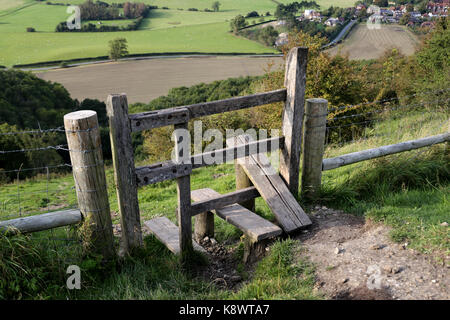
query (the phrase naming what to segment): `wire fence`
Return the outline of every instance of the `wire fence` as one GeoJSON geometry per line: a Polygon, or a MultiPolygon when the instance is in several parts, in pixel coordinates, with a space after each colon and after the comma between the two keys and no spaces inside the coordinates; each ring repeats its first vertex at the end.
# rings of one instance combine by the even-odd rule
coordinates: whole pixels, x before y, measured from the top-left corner
{"type": "MultiPolygon", "coordinates": [[[[346,154],[417,139],[449,132],[450,126],[449,89],[443,89],[429,93],[440,94],[425,101],[407,104],[391,103],[395,101],[399,102],[400,98],[395,98],[360,104],[352,106],[344,106],[332,109],[332,111],[350,111],[351,113],[342,112],[335,116],[328,117],[326,128],[326,141],[324,158],[331,158],[346,154]],[[358,108],[362,106],[370,106],[370,109],[358,108]],[[351,112],[356,110],[360,112],[351,112]]],[[[372,159],[325,172],[323,174],[322,184],[338,185],[344,183],[353,176],[360,174],[380,161],[380,159],[372,159]]],[[[432,149],[431,146],[419,149],[387,156],[384,160],[391,162],[400,161],[405,165],[412,163],[432,149]]],[[[403,100],[418,96],[418,93],[408,97],[404,97],[403,100]]],[[[445,157],[446,150],[444,145],[443,157],[445,157]]]]}

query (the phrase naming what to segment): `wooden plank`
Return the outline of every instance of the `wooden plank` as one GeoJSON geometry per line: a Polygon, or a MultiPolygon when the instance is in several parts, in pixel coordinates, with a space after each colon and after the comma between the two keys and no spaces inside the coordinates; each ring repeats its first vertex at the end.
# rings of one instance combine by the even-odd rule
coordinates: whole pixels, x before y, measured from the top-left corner
{"type": "Polygon", "coordinates": [[[167,162],[159,163],[148,166],[137,167],[135,170],[136,174],[136,178],[138,186],[143,186],[167,180],[178,178],[187,175],[191,174],[192,170],[192,164],[177,164],[172,161],[165,161],[167,162]]]}
{"type": "Polygon", "coordinates": [[[153,111],[136,114],[131,114],[129,117],[132,131],[135,132],[176,124],[184,123],[189,121],[189,109],[182,107],[175,107],[177,108],[164,109],[156,111],[153,111]]]}
{"type": "Polygon", "coordinates": [[[450,133],[446,133],[428,137],[399,143],[366,150],[347,154],[332,158],[324,159],[322,163],[322,171],[338,168],[347,165],[371,159],[416,149],[450,141],[450,133]]]}
{"type": "Polygon", "coordinates": [[[321,187],[322,167],[326,130],[327,113],[328,101],[324,99],[306,99],[305,120],[305,129],[303,142],[302,181],[302,188],[301,193],[304,198],[311,200],[315,200],[321,187]]]}
{"type": "Polygon", "coordinates": [[[287,90],[286,100],[282,116],[282,134],[285,138],[285,144],[282,150],[280,160],[280,174],[288,186],[291,193],[296,197],[298,193],[300,156],[302,139],[302,130],[304,111],[305,90],[306,82],[306,71],[308,52],[308,48],[294,47],[289,51],[286,63],[285,80],[285,86],[287,90]]]}
{"type": "MultiPolygon", "coordinates": [[[[180,247],[179,234],[179,228],[166,217],[158,217],[144,222],[144,226],[157,238],[164,244],[166,245],[169,250],[178,255],[181,251],[180,247]]],[[[195,242],[196,241],[192,240],[192,245],[194,250],[206,253],[206,250],[195,242]]]]}
{"type": "Polygon", "coordinates": [[[41,231],[80,223],[82,221],[83,217],[80,210],[66,210],[53,212],[32,216],[8,220],[0,222],[0,231],[7,234],[28,233],[41,231]]]}
{"type": "Polygon", "coordinates": [[[98,121],[96,111],[82,110],[69,113],[64,116],[64,124],[74,179],[78,205],[85,218],[84,227],[85,236],[83,240],[86,247],[90,248],[91,251],[101,254],[105,259],[109,259],[115,256],[114,240],[108,195],[106,178],[103,161],[102,148],[98,121]]]}
{"type": "Polygon", "coordinates": [[[246,145],[231,147],[200,154],[194,155],[190,157],[190,163],[184,163],[178,164],[173,161],[169,161],[136,168],[137,182],[139,186],[143,186],[167,180],[178,178],[182,176],[188,175],[195,169],[210,165],[205,159],[211,159],[213,154],[216,159],[223,159],[223,163],[242,157],[257,153],[277,150],[283,145],[284,137],[275,137],[273,138],[265,139],[252,142],[246,145]]]}
{"type": "MultiPolygon", "coordinates": [[[[279,227],[264,219],[258,215],[238,204],[233,204],[214,210],[217,215],[223,219],[241,230],[255,242],[265,239],[271,238],[279,235],[283,232],[279,227]]],[[[219,198],[221,195],[212,189],[206,188],[192,191],[191,196],[195,201],[208,201],[208,199],[219,198]]]]}
{"type": "MultiPolygon", "coordinates": [[[[177,209],[177,214],[179,230],[179,237],[182,260],[188,259],[189,254],[193,251],[192,242],[192,222],[191,209],[190,186],[190,175],[188,175],[177,178],[177,200],[178,204],[177,209]]],[[[175,159],[176,163],[181,164],[190,159],[190,155],[187,150],[191,146],[189,141],[186,146],[186,140],[189,133],[187,123],[176,124],[174,133],[175,139],[175,159]]]]}
{"type": "Polygon", "coordinates": [[[140,217],[134,159],[132,144],[130,123],[128,117],[128,106],[126,94],[109,95],[106,103],[109,122],[110,136],[117,196],[121,221],[122,233],[120,254],[123,255],[127,253],[134,247],[142,246],[142,239],[140,217]]]}
{"type": "Polygon", "coordinates": [[[273,91],[238,97],[215,101],[196,104],[147,112],[130,115],[131,128],[134,132],[144,130],[175,124],[183,123],[196,118],[221,113],[233,111],[282,101],[286,101],[286,88],[273,91]],[[184,113],[187,108],[188,114],[184,113]]]}
{"type": "Polygon", "coordinates": [[[249,199],[253,199],[260,196],[258,192],[255,187],[250,187],[222,195],[217,193],[217,197],[209,198],[192,203],[191,208],[191,214],[194,215],[208,211],[221,208],[228,205],[241,202],[248,201],[249,199]]]}
{"type": "MultiPolygon", "coordinates": [[[[260,154],[238,159],[238,163],[241,164],[246,173],[252,182],[276,217],[278,222],[285,232],[289,233],[311,224],[310,220],[289,190],[284,182],[271,165],[267,157],[263,154],[260,154]]],[[[249,135],[243,135],[226,140],[228,145],[241,144],[246,143],[252,139],[249,135]]]]}

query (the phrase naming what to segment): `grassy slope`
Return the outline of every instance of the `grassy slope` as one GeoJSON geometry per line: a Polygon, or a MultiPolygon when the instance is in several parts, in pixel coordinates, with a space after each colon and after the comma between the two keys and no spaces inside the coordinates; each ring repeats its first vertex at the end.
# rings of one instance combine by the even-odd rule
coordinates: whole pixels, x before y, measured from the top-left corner
{"type": "MultiPolygon", "coordinates": [[[[10,8],[6,11],[0,11],[0,65],[11,66],[15,64],[23,64],[59,60],[94,57],[107,55],[107,45],[109,40],[118,37],[125,37],[129,43],[129,50],[131,54],[174,52],[233,53],[273,53],[275,50],[249,40],[236,37],[229,33],[229,20],[239,14],[245,14],[254,10],[264,13],[269,10],[272,14],[275,9],[275,3],[269,0],[250,0],[246,1],[226,0],[222,1],[221,11],[217,13],[181,11],[175,8],[198,8],[202,10],[207,6],[204,1],[199,0],[181,1],[177,0],[169,1],[144,1],[161,6],[168,6],[172,10],[154,10],[149,18],[144,21],[141,31],[102,33],[53,33],[54,29],[59,22],[67,20],[66,6],[47,5],[33,1],[27,2],[22,7],[10,8]],[[37,33],[26,33],[26,27],[32,27],[36,29],[37,33]]],[[[330,0],[319,1],[325,8],[332,4],[330,0]]],[[[84,1],[71,0],[57,2],[76,4],[84,1]]],[[[341,5],[351,5],[351,1],[345,0],[341,5]]],[[[283,0],[286,4],[291,1],[283,0]]]]}
{"type": "MultiPolygon", "coordinates": [[[[449,153],[444,144],[340,168],[324,172],[323,182],[322,203],[381,221],[393,226],[392,236],[395,241],[408,241],[411,246],[427,253],[449,254],[449,228],[439,225],[444,221],[450,221],[448,194],[450,190],[448,161],[449,153]]],[[[237,292],[223,291],[182,271],[176,258],[151,235],[145,239],[145,248],[132,259],[125,261],[119,268],[103,272],[93,260],[80,260],[82,268],[83,290],[76,292],[66,292],[63,287],[52,286],[44,293],[52,298],[93,299],[312,299],[320,298],[313,293],[313,268],[307,261],[293,259],[300,248],[291,240],[278,242],[272,247],[270,255],[259,263],[251,279],[237,292]]],[[[327,146],[326,157],[440,133],[448,130],[448,112],[410,113],[406,116],[397,117],[391,113],[388,119],[367,130],[367,140],[339,146],[327,146]]],[[[139,189],[139,201],[143,220],[163,214],[175,222],[176,185],[172,180],[139,189]]],[[[191,180],[193,189],[209,187],[223,193],[235,190],[233,164],[195,170],[191,180]]],[[[26,195],[22,192],[36,192],[47,189],[46,180],[40,177],[23,182],[21,186],[23,209],[38,211],[46,195],[42,193],[26,195]]],[[[53,177],[49,185],[49,190],[61,188],[60,192],[52,197],[49,205],[75,204],[76,200],[74,193],[70,188],[73,182],[71,175],[53,177]]],[[[235,246],[241,235],[240,231],[216,217],[216,239],[228,245],[235,246]]],[[[109,196],[112,211],[117,212],[116,195],[114,189],[112,169],[108,167],[107,174],[109,196]]],[[[17,184],[3,185],[0,192],[0,204],[17,194],[17,184]]],[[[270,220],[274,218],[262,199],[257,199],[256,212],[270,220]]],[[[74,263],[73,250],[67,243],[57,242],[58,250],[66,250],[71,258],[70,264],[74,263]]],[[[42,258],[53,251],[55,243],[39,241],[39,246],[44,246],[42,258]]],[[[16,211],[11,202],[0,213],[1,217],[16,211]]],[[[45,239],[49,236],[48,232],[34,233],[32,238],[45,239]]],[[[65,238],[64,231],[55,230],[53,236],[65,238]]],[[[244,279],[248,276],[242,266],[237,267],[244,279]]],[[[64,270],[65,266],[53,266],[57,270],[64,270]]],[[[114,215],[114,222],[119,223],[118,215],[114,215]]],[[[64,280],[53,279],[57,284],[64,280]]],[[[52,261],[61,261],[52,257],[52,261]]]]}

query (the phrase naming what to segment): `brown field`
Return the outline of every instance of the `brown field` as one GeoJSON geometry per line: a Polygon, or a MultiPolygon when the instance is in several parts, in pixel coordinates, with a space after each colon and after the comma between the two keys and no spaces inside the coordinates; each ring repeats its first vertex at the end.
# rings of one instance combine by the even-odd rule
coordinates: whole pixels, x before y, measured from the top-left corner
{"type": "Polygon", "coordinates": [[[339,52],[342,54],[348,54],[349,58],[353,60],[374,59],[378,58],[388,49],[397,48],[402,53],[406,55],[412,55],[415,51],[419,42],[418,38],[403,26],[397,25],[381,25],[381,29],[370,29],[364,24],[360,24],[354,27],[346,39],[340,44],[326,51],[333,55],[339,52]]]}
{"type": "Polygon", "coordinates": [[[195,57],[191,58],[166,58],[108,63],[77,67],[66,69],[60,69],[37,73],[40,78],[63,84],[74,98],[81,100],[85,98],[91,98],[105,101],[107,96],[112,93],[127,93],[129,103],[142,102],[146,103],[162,95],[166,95],[171,88],[183,86],[189,86],[203,82],[207,83],[232,77],[255,75],[262,75],[269,62],[273,61],[279,66],[282,62],[282,58],[278,57],[195,57]]]}

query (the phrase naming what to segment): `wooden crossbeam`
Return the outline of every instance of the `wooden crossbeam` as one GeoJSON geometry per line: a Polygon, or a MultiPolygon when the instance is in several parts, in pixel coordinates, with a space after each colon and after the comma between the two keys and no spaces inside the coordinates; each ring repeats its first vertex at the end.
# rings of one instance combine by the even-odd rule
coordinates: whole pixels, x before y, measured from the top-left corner
{"type": "Polygon", "coordinates": [[[143,186],[188,175],[194,170],[211,164],[204,160],[213,158],[218,159],[222,159],[222,163],[253,154],[263,152],[269,152],[277,150],[283,146],[284,137],[275,137],[256,141],[243,145],[235,146],[196,155],[190,156],[190,164],[178,164],[172,161],[168,161],[147,166],[138,167],[135,169],[137,182],[138,186],[143,186]]]}
{"type": "Polygon", "coordinates": [[[250,187],[222,195],[217,193],[216,197],[209,197],[198,201],[191,204],[191,212],[192,216],[209,211],[216,209],[219,209],[228,205],[246,201],[259,197],[259,193],[255,187],[250,187]]]}
{"type": "Polygon", "coordinates": [[[164,109],[160,110],[135,114],[131,114],[129,118],[132,131],[134,132],[176,124],[184,123],[190,120],[201,117],[258,106],[286,100],[286,88],[273,91],[238,97],[202,103],[179,107],[164,109]]]}

